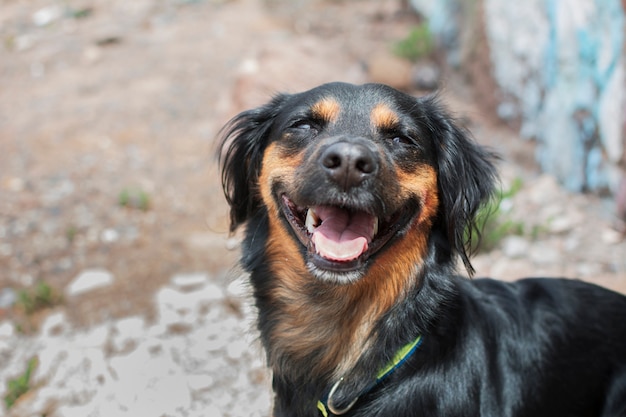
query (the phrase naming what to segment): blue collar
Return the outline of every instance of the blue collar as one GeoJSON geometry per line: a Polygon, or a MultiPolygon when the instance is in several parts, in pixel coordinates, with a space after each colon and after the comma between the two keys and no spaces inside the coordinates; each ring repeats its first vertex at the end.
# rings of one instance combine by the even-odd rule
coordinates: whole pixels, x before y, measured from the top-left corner
{"type": "Polygon", "coordinates": [[[415,340],[404,346],[398,351],[387,365],[378,372],[375,381],[357,395],[355,399],[346,407],[342,409],[338,409],[332,405],[332,397],[338,387],[342,382],[343,378],[337,381],[330,390],[326,398],[317,402],[317,407],[323,417],[328,417],[334,415],[341,415],[347,413],[354,405],[361,396],[365,395],[402,365],[417,349],[422,344],[422,336],[420,335],[415,340]]]}

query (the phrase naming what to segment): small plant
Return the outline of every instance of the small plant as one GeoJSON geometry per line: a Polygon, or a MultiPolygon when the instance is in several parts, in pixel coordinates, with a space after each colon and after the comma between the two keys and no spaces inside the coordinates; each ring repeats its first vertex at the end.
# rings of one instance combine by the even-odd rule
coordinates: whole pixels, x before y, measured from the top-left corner
{"type": "Polygon", "coordinates": [[[138,189],[125,189],[120,192],[118,198],[118,202],[120,206],[130,208],[138,209],[144,211],[148,211],[151,205],[151,201],[150,197],[148,193],[142,190],[138,189]]]}
{"type": "Polygon", "coordinates": [[[52,307],[60,303],[61,297],[54,291],[50,285],[43,281],[39,281],[33,289],[24,289],[19,292],[17,305],[23,310],[26,315],[31,315],[36,312],[43,309],[52,307]]]}
{"type": "Polygon", "coordinates": [[[393,47],[393,51],[396,55],[414,62],[431,54],[434,48],[432,36],[428,26],[426,23],[422,23],[411,30],[405,39],[398,41],[393,47]]]}
{"type": "Polygon", "coordinates": [[[26,369],[24,373],[13,379],[8,380],[7,385],[7,392],[4,399],[7,410],[11,408],[19,398],[31,389],[30,382],[31,376],[38,362],[35,356],[28,361],[26,369]]]}
{"type": "Polygon", "coordinates": [[[78,233],[78,228],[72,225],[72,226],[67,226],[65,235],[67,240],[70,244],[74,242],[78,233]]]}
{"type": "Polygon", "coordinates": [[[506,215],[505,204],[521,189],[523,184],[521,179],[517,178],[513,182],[508,190],[502,191],[492,198],[485,206],[481,208],[476,217],[477,229],[481,231],[480,239],[476,234],[472,234],[472,238],[471,247],[479,251],[490,251],[497,247],[500,242],[507,236],[514,235],[523,235],[525,232],[523,223],[509,219],[506,215]]]}

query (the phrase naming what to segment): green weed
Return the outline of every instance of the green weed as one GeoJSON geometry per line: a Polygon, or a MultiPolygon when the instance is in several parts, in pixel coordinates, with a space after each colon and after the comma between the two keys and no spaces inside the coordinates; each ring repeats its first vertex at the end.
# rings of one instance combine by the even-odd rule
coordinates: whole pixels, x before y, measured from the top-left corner
{"type": "Polygon", "coordinates": [[[122,207],[132,208],[137,209],[144,211],[148,211],[151,206],[151,201],[150,197],[148,193],[142,190],[138,189],[128,189],[128,188],[121,191],[118,197],[118,204],[122,207]]]}
{"type": "Polygon", "coordinates": [[[4,399],[7,410],[11,408],[19,398],[31,389],[30,382],[31,376],[38,362],[35,356],[28,361],[26,369],[24,373],[13,379],[8,380],[7,385],[7,392],[4,399]]]}
{"type": "MultiPolygon", "coordinates": [[[[478,251],[487,252],[496,248],[505,237],[513,235],[524,235],[526,232],[524,224],[518,221],[512,220],[507,212],[503,208],[503,202],[509,200],[516,195],[522,187],[523,183],[521,179],[517,178],[513,182],[508,190],[504,190],[499,193],[480,209],[476,217],[477,230],[482,231],[479,238],[475,232],[471,236],[471,247],[478,251]]],[[[533,235],[536,230],[533,229],[533,235]]]]}
{"type": "Polygon", "coordinates": [[[36,284],[34,288],[21,290],[18,294],[17,306],[29,316],[38,311],[46,308],[50,308],[60,303],[62,298],[54,291],[50,285],[43,281],[41,281],[36,284]]]}
{"type": "Polygon", "coordinates": [[[412,28],[406,38],[395,43],[393,47],[393,51],[396,55],[414,62],[429,55],[433,52],[434,46],[433,40],[428,26],[425,22],[412,28]]]}
{"type": "Polygon", "coordinates": [[[78,228],[74,226],[69,226],[66,228],[65,235],[67,240],[70,244],[74,242],[78,233],[78,228]]]}

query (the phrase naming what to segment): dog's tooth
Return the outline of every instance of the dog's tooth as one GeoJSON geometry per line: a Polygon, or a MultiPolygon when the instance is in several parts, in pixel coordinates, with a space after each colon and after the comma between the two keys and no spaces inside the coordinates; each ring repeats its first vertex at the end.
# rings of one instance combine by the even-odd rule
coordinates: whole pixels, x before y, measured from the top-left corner
{"type": "Polygon", "coordinates": [[[318,219],[313,210],[314,209],[308,209],[307,212],[305,223],[305,225],[309,233],[313,233],[318,221],[318,219]]]}
{"type": "Polygon", "coordinates": [[[378,217],[376,217],[374,218],[373,231],[373,236],[376,236],[378,233],[379,225],[379,221],[378,217]]]}

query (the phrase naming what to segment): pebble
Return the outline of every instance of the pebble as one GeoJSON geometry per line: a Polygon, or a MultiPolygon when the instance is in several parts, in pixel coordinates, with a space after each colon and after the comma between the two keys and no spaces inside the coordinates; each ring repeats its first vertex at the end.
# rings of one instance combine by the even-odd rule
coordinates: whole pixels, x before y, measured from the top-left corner
{"type": "Polygon", "coordinates": [[[514,259],[524,257],[528,252],[530,244],[525,238],[515,235],[504,238],[501,244],[504,256],[514,259]]]}
{"type": "Polygon", "coordinates": [[[118,241],[120,237],[120,233],[117,230],[108,228],[102,231],[100,238],[103,243],[114,243],[118,241]]]}
{"type": "Polygon", "coordinates": [[[423,63],[416,66],[412,71],[412,79],[413,83],[418,89],[423,90],[435,90],[439,85],[441,79],[442,73],[440,67],[433,63],[423,63]]]}
{"type": "Polygon", "coordinates": [[[32,15],[32,20],[35,25],[41,27],[49,25],[58,20],[62,18],[64,11],[62,6],[58,5],[52,5],[41,9],[36,12],[32,15]]]}
{"type": "Polygon", "coordinates": [[[113,282],[114,278],[112,274],[105,270],[94,269],[90,270],[86,270],[80,273],[69,285],[66,290],[67,296],[72,297],[80,295],[98,289],[110,286],[113,282]]]}
{"type": "Polygon", "coordinates": [[[176,275],[171,279],[171,283],[176,287],[182,290],[191,290],[195,288],[201,287],[207,284],[209,279],[208,274],[204,273],[195,273],[191,274],[180,274],[176,275]]]}
{"type": "Polygon", "coordinates": [[[15,329],[13,324],[9,322],[3,322],[1,323],[0,324],[0,339],[7,339],[12,338],[15,332],[15,329]]]}
{"type": "Polygon", "coordinates": [[[68,326],[66,314],[62,312],[56,312],[46,317],[46,318],[41,326],[40,334],[51,337],[58,336],[68,330],[68,326]]]}
{"type": "Polygon", "coordinates": [[[16,291],[10,288],[5,288],[0,291],[0,309],[7,309],[12,307],[15,303],[17,299],[17,296],[16,291]]]}

